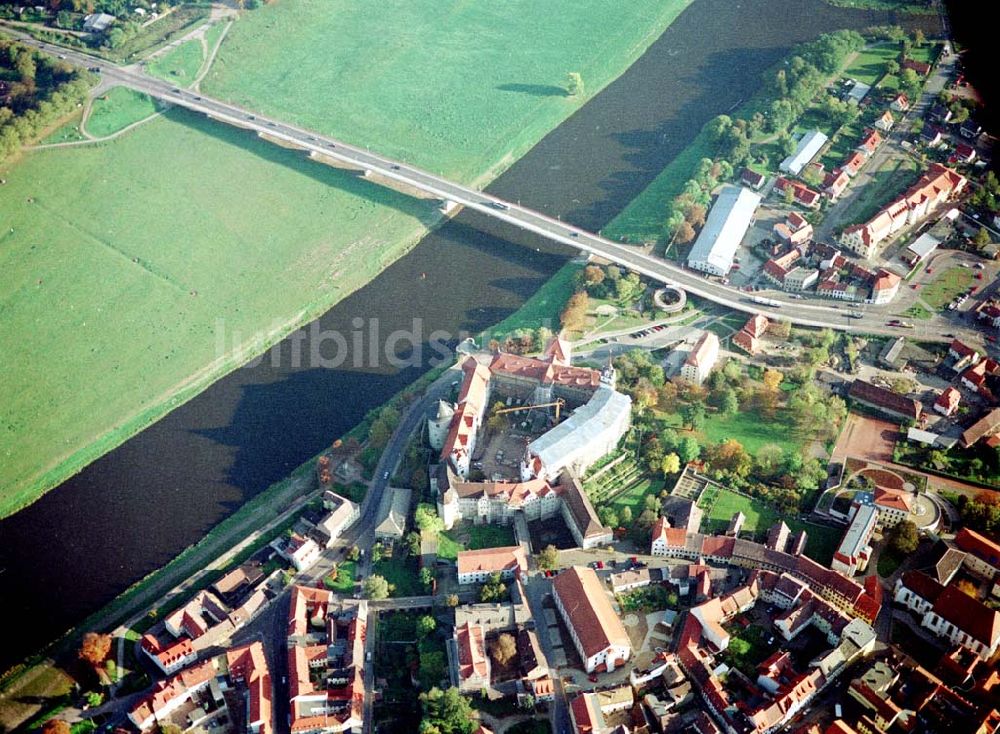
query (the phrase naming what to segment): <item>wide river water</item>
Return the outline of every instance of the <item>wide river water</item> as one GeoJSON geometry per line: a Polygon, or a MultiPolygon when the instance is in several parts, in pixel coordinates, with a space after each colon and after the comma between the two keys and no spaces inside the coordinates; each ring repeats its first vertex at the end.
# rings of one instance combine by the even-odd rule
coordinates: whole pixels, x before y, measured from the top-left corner
{"type": "MultiPolygon", "coordinates": [[[[4,619],[16,623],[17,635],[6,635],[0,649],[0,671],[75,624],[141,577],[168,561],[248,499],[284,476],[414,379],[424,370],[292,368],[287,342],[275,367],[270,360],[232,373],[22,511],[0,522],[0,596],[4,601],[4,619]]],[[[546,138],[489,187],[491,191],[594,230],[603,226],[652,180],[712,116],[733,108],[759,88],[762,72],[786,54],[790,46],[830,30],[889,22],[887,14],[836,9],[818,0],[697,0],[624,75],[546,138]]],[[[515,310],[565,261],[566,252],[477,216],[463,214],[435,231],[368,285],[321,316],[317,326],[350,336],[354,318],[377,319],[382,335],[421,319],[424,336],[437,329],[452,333],[483,330],[515,310]]]]}

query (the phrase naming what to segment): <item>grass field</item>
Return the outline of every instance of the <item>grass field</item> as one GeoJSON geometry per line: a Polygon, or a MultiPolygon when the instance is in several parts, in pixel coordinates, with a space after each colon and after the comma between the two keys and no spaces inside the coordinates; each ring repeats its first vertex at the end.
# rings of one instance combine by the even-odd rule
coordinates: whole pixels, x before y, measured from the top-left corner
{"type": "Polygon", "coordinates": [[[646,477],[628,487],[626,491],[614,498],[610,504],[617,512],[628,505],[635,519],[643,512],[645,497],[651,494],[658,495],[664,487],[664,479],[646,477]]]}
{"type": "Polygon", "coordinates": [[[806,555],[824,564],[829,563],[841,539],[843,531],[836,528],[808,523],[780,514],[777,509],[761,500],[745,497],[727,489],[723,489],[715,496],[714,503],[710,497],[703,496],[706,505],[711,504],[710,509],[703,506],[707,511],[702,523],[702,532],[723,532],[736,512],[743,512],[746,517],[744,532],[751,532],[760,535],[782,519],[794,533],[804,528],[807,533],[806,555]]]}
{"type": "Polygon", "coordinates": [[[156,58],[147,65],[147,69],[151,74],[183,87],[191,86],[204,61],[204,54],[202,42],[196,38],[183,43],[170,51],[156,58]]]}
{"type": "MultiPolygon", "coordinates": [[[[782,412],[778,410],[774,420],[768,420],[755,411],[741,411],[733,416],[725,416],[718,413],[708,414],[700,434],[703,439],[712,443],[718,443],[731,438],[737,440],[752,454],[767,444],[776,444],[786,451],[798,451],[802,446],[804,438],[789,428],[787,420],[783,420],[782,412]]],[[[667,414],[668,421],[672,427],[678,428],[682,425],[680,416],[667,414]]]]}
{"type": "Polygon", "coordinates": [[[367,282],[418,238],[433,215],[432,207],[257,140],[253,136],[175,109],[109,143],[33,153],[2,175],[8,180],[0,204],[0,264],[4,286],[0,298],[6,328],[0,332],[0,346],[8,357],[0,406],[3,454],[0,463],[0,516],[8,514],[236,366],[233,345],[247,347],[255,336],[280,336],[367,282]],[[216,339],[224,337],[228,352],[219,355],[216,339]],[[50,359],[53,354],[72,355],[72,359],[50,359]]]}
{"type": "Polygon", "coordinates": [[[966,291],[975,282],[972,270],[958,267],[954,267],[938,275],[930,285],[924,286],[920,298],[931,307],[939,310],[943,308],[959,294],[966,291]]]}
{"type": "Polygon", "coordinates": [[[633,0],[627,3],[604,0],[583,5],[565,0],[512,0],[502,3],[472,3],[461,0],[393,0],[360,6],[348,0],[294,0],[269,5],[244,16],[229,32],[212,69],[201,85],[206,92],[288,120],[406,160],[468,183],[485,181],[509,165],[634,61],[688,5],[691,0],[633,0]],[[567,98],[563,88],[568,72],[581,73],[586,94],[567,98]],[[531,52],[512,53],[514,47],[531,52]]]}
{"type": "Polygon", "coordinates": [[[153,99],[148,96],[124,87],[114,87],[104,95],[94,100],[90,115],[85,124],[86,132],[96,137],[104,137],[115,133],[134,123],[149,117],[157,112],[157,107],[153,99]]]}
{"type": "MultiPolygon", "coordinates": [[[[109,144],[35,153],[2,174],[9,181],[0,205],[3,331],[0,344],[9,358],[0,405],[0,517],[22,506],[371,279],[415,242],[437,216],[430,207],[175,109],[109,144]],[[229,343],[236,333],[252,350],[237,356],[229,343]],[[227,349],[215,348],[224,329],[227,349]]],[[[245,15],[229,31],[204,89],[288,120],[329,132],[469,182],[485,182],[507,167],[638,58],[692,0],[636,0],[630,3],[510,2],[504,4],[397,0],[367,7],[343,0],[284,0],[245,15]],[[570,70],[582,73],[587,93],[568,98],[560,88],[570,70]],[[533,53],[510,53],[515,46],[533,53]]],[[[97,111],[88,129],[97,136],[120,129],[134,105],[111,104],[97,111]]],[[[153,32],[168,35],[205,17],[204,8],[180,8],[153,32]]]]}
{"type": "Polygon", "coordinates": [[[76,114],[73,118],[65,123],[39,142],[39,144],[48,144],[79,141],[86,139],[80,130],[81,114],[76,114]]]}
{"type": "Polygon", "coordinates": [[[900,50],[899,45],[886,42],[869,46],[860,52],[854,62],[844,71],[844,75],[866,84],[873,86],[885,73],[886,63],[890,61],[898,61],[900,50]]]}
{"type": "Polygon", "coordinates": [[[458,553],[464,550],[475,550],[487,548],[510,546],[515,544],[513,529],[508,526],[463,524],[440,534],[437,557],[447,559],[456,559],[458,553]]]}

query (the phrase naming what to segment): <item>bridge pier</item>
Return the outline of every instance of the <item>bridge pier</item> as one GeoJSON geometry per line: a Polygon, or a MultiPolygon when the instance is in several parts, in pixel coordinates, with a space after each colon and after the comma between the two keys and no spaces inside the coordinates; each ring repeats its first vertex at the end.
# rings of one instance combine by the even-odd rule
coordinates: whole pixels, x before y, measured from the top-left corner
{"type": "Polygon", "coordinates": [[[456,209],[458,205],[456,202],[449,200],[443,200],[438,207],[439,211],[446,215],[450,214],[456,209]]]}

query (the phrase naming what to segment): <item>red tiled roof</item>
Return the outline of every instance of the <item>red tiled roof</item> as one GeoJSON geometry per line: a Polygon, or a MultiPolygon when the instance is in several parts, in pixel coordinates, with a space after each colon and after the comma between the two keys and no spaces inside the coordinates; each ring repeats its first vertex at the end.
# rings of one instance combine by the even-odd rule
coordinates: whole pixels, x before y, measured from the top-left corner
{"type": "Polygon", "coordinates": [[[962,528],[955,537],[955,543],[960,549],[977,557],[995,567],[1000,568],[1000,544],[973,530],[966,528],[962,528]]]}
{"type": "Polygon", "coordinates": [[[485,638],[483,629],[481,625],[475,625],[468,622],[455,629],[456,641],[458,653],[460,674],[463,680],[473,676],[486,677],[489,673],[489,664],[486,657],[485,638]]]}
{"type": "Polygon", "coordinates": [[[621,621],[615,613],[601,583],[593,570],[585,567],[572,567],[561,572],[553,582],[553,590],[560,600],[585,654],[590,657],[613,645],[630,648],[629,638],[621,621]]]}
{"type": "Polygon", "coordinates": [[[933,606],[934,613],[965,632],[988,648],[992,648],[1000,637],[1000,613],[988,607],[977,599],[973,598],[954,586],[947,586],[938,597],[933,606]]]}
{"type": "Polygon", "coordinates": [[[925,76],[929,74],[931,70],[931,65],[925,62],[907,58],[900,65],[902,69],[911,69],[920,75],[925,76]]]}
{"type": "Polygon", "coordinates": [[[939,395],[935,402],[935,405],[945,409],[948,413],[952,411],[959,405],[961,399],[961,395],[959,391],[953,387],[949,386],[939,395]]]}
{"type": "Polygon", "coordinates": [[[931,603],[935,602],[944,590],[944,586],[940,584],[934,579],[925,573],[920,571],[907,571],[900,578],[902,585],[921,598],[931,603]]]}
{"type": "Polygon", "coordinates": [[[522,545],[504,547],[488,548],[476,550],[461,551],[457,555],[457,571],[459,575],[481,571],[492,573],[507,571],[522,572],[527,570],[527,561],[522,545]]]}
{"type": "Polygon", "coordinates": [[[909,493],[901,490],[889,488],[877,487],[875,491],[874,498],[876,506],[900,510],[907,512],[911,512],[911,502],[909,493]]]}
{"type": "Polygon", "coordinates": [[[965,431],[962,435],[962,443],[967,447],[971,446],[981,439],[992,435],[1000,431],[1000,408],[994,408],[965,431]]]}

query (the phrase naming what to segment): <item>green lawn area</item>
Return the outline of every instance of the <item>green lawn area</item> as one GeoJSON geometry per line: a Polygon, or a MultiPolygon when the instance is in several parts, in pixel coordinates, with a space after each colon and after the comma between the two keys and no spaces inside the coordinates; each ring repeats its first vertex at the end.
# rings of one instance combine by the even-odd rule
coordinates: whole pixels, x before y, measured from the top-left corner
{"type": "Polygon", "coordinates": [[[442,559],[453,560],[457,560],[457,554],[466,549],[463,544],[453,539],[453,531],[439,533],[438,542],[437,557],[442,559]]]}
{"type": "Polygon", "coordinates": [[[86,139],[80,130],[81,114],[75,114],[71,119],[55,130],[45,138],[38,143],[41,144],[48,144],[79,141],[86,139]]]}
{"type": "Polygon", "coordinates": [[[272,342],[369,281],[421,236],[434,214],[431,206],[260,141],[249,134],[177,108],[105,144],[33,152],[1,174],[8,180],[0,204],[0,270],[2,278],[0,346],[8,358],[0,400],[3,459],[0,463],[0,516],[6,515],[79,469],[238,365],[238,349],[249,349],[259,335],[272,342]],[[226,353],[218,354],[218,341],[225,341],[226,353]],[[72,359],[51,359],[52,354],[72,355],[72,359]]]}
{"type": "Polygon", "coordinates": [[[781,515],[776,508],[759,499],[745,497],[727,489],[722,489],[716,494],[710,510],[705,506],[712,500],[704,495],[699,504],[706,512],[701,528],[703,532],[724,532],[734,514],[741,511],[746,517],[744,532],[751,532],[760,535],[782,519],[794,533],[805,528],[807,534],[806,555],[824,564],[828,564],[840,542],[843,532],[838,528],[803,522],[797,519],[781,515]]]}
{"type": "MultiPolygon", "coordinates": [[[[22,506],[367,282],[410,247],[438,217],[433,207],[314,163],[241,132],[175,109],[108,144],[32,153],[2,172],[8,183],[0,205],[3,332],[0,344],[9,360],[0,406],[4,453],[0,469],[0,517],[22,506]]],[[[468,183],[486,184],[630,66],[692,0],[649,0],[579,5],[568,0],[471,3],[455,0],[411,0],[362,5],[344,0],[283,0],[244,15],[230,28],[204,91],[417,163],[468,183]],[[582,73],[587,93],[568,98],[561,89],[570,70],[582,73]]],[[[119,129],[153,108],[116,90],[96,111],[88,129],[97,136],[119,129]]],[[[160,43],[184,26],[203,22],[207,9],[182,7],[151,26],[140,41],[160,43]]]]}
{"type": "Polygon", "coordinates": [[[183,87],[191,86],[204,61],[204,55],[202,43],[199,39],[193,39],[185,42],[150,62],[146,68],[151,74],[183,87]]]}
{"type": "Polygon", "coordinates": [[[204,32],[204,37],[209,54],[211,54],[212,49],[217,45],[227,24],[226,22],[220,22],[214,24],[204,32]]]}
{"type": "Polygon", "coordinates": [[[904,158],[888,164],[873,174],[871,181],[865,185],[859,196],[853,200],[843,213],[841,221],[845,224],[860,223],[868,220],[893,199],[912,185],[920,176],[917,164],[909,158],[904,158]]]}
{"type": "Polygon", "coordinates": [[[335,580],[331,581],[328,576],[323,582],[327,588],[339,594],[348,594],[353,592],[355,584],[356,567],[356,563],[352,561],[344,561],[338,565],[338,572],[335,580]]]}
{"type": "Polygon", "coordinates": [[[959,294],[967,290],[975,282],[972,270],[958,267],[954,267],[937,275],[932,283],[923,287],[921,299],[934,309],[942,309],[959,294]]]}
{"type": "Polygon", "coordinates": [[[114,87],[103,96],[94,100],[90,115],[85,124],[87,132],[96,137],[104,137],[117,132],[134,123],[153,115],[157,110],[155,102],[148,96],[124,87],[114,87]]]}
{"type": "Polygon", "coordinates": [[[628,487],[625,491],[614,498],[610,504],[617,512],[626,506],[630,507],[634,518],[638,517],[644,509],[644,501],[646,496],[652,494],[658,495],[664,487],[664,480],[659,478],[644,477],[628,487]]]}
{"type": "Polygon", "coordinates": [[[918,303],[909,308],[903,313],[908,317],[919,319],[930,319],[933,314],[920,304],[918,303]]]}
{"type": "Polygon", "coordinates": [[[782,413],[778,411],[774,420],[768,420],[756,411],[741,411],[732,417],[716,413],[708,415],[702,432],[707,440],[713,443],[718,443],[731,438],[737,439],[752,455],[766,444],[776,444],[786,451],[794,451],[801,448],[802,441],[782,418],[782,413]]]}
{"type": "Polygon", "coordinates": [[[511,546],[515,544],[515,539],[512,527],[496,525],[473,525],[465,522],[449,531],[442,532],[439,537],[438,558],[453,559],[457,558],[457,553],[464,550],[473,550],[497,547],[511,546]]]}
{"type": "Polygon", "coordinates": [[[202,87],[207,92],[285,119],[406,160],[467,183],[487,181],[508,166],[639,57],[692,0],[640,0],[581,4],[563,0],[512,0],[502,3],[471,3],[460,0],[396,0],[360,6],[350,0],[291,0],[265,6],[243,16],[230,30],[202,87]],[[563,88],[569,71],[581,73],[587,92],[567,98],[563,88]],[[531,49],[531,53],[512,53],[512,48],[531,49]]]}
{"type": "Polygon", "coordinates": [[[398,552],[391,558],[384,558],[375,564],[374,573],[382,576],[391,584],[395,586],[391,596],[400,597],[420,595],[427,592],[419,580],[416,558],[412,557],[402,558],[402,553],[398,552]]]}
{"type": "Polygon", "coordinates": [[[844,75],[871,86],[875,85],[885,72],[885,66],[888,61],[898,61],[900,49],[898,44],[885,42],[870,46],[861,51],[853,63],[844,71],[844,75]]]}

